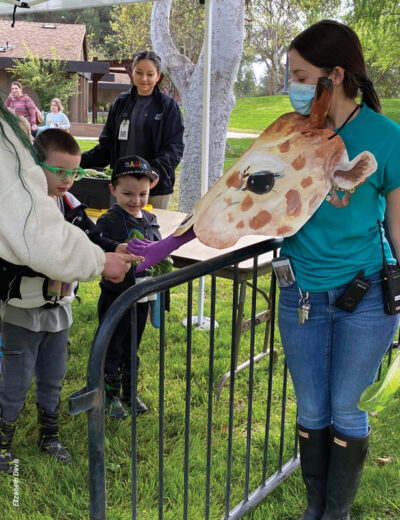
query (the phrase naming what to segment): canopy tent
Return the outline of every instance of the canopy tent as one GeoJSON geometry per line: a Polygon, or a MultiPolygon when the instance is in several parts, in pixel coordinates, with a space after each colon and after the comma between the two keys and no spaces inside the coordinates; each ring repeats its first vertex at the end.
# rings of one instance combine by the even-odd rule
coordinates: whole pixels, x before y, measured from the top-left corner
{"type": "Polygon", "coordinates": [[[145,2],[150,0],[67,0],[34,0],[30,1],[10,0],[0,0],[0,15],[5,14],[9,15],[13,13],[14,6],[17,6],[16,15],[22,15],[27,12],[27,8],[31,12],[64,10],[88,8],[93,7],[100,7],[109,6],[115,4],[128,4],[138,2],[145,2]]]}

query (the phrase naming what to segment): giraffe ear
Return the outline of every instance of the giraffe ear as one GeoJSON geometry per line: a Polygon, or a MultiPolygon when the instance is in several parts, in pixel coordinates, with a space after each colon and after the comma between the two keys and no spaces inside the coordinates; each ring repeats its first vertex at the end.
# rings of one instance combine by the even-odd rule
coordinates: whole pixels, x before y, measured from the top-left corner
{"type": "Polygon", "coordinates": [[[358,155],[351,161],[347,164],[339,163],[333,173],[333,184],[334,184],[343,189],[350,189],[355,188],[366,181],[367,178],[377,170],[377,164],[374,155],[367,151],[364,151],[358,155]]]}
{"type": "Polygon", "coordinates": [[[320,77],[317,82],[316,89],[309,119],[310,130],[315,129],[323,128],[328,112],[332,102],[333,92],[333,88],[332,81],[326,77],[320,77]]]}

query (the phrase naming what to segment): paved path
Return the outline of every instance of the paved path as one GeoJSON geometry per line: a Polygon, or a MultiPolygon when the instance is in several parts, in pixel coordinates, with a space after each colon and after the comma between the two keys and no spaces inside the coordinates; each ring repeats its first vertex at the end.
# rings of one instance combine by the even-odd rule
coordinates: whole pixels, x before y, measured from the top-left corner
{"type": "MultiPolygon", "coordinates": [[[[227,134],[228,139],[229,138],[256,138],[260,135],[259,134],[251,133],[249,133],[229,132],[227,134]]],[[[89,137],[73,136],[77,139],[81,139],[93,141],[98,141],[98,138],[94,137],[89,137]]]]}
{"type": "Polygon", "coordinates": [[[256,138],[260,135],[259,134],[251,133],[244,133],[232,132],[228,132],[227,135],[228,138],[256,138]]]}

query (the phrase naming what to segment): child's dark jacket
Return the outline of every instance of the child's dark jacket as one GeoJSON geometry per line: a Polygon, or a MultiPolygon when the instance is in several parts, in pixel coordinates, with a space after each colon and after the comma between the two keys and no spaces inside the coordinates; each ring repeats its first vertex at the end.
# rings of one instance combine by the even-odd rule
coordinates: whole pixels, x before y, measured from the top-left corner
{"type": "MultiPolygon", "coordinates": [[[[143,234],[146,239],[153,241],[161,240],[161,236],[156,216],[146,210],[142,210],[143,218],[136,218],[131,215],[122,209],[118,204],[114,204],[108,211],[99,218],[96,225],[98,229],[104,237],[116,240],[120,243],[132,238],[132,231],[137,230],[143,234]]],[[[133,266],[128,272],[123,282],[116,284],[108,281],[103,278],[100,284],[102,289],[113,293],[120,294],[130,287],[135,284],[135,271],[133,266]]],[[[146,273],[141,273],[137,276],[145,276],[146,273]]]]}

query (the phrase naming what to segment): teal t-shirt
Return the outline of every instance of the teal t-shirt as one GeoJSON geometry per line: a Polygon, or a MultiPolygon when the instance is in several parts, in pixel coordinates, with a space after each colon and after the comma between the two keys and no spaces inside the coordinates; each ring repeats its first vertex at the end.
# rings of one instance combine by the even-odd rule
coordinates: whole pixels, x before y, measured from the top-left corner
{"type": "MultiPolygon", "coordinates": [[[[367,276],[382,270],[382,254],[377,219],[383,221],[386,204],[385,197],[388,192],[400,187],[400,125],[374,111],[364,104],[355,118],[344,126],[340,133],[346,147],[350,160],[365,150],[373,153],[378,165],[376,172],[368,177],[367,181],[355,190],[347,207],[337,208],[325,200],[307,223],[293,236],[285,239],[281,251],[281,256],[288,256],[291,260],[299,286],[304,291],[319,292],[328,290],[350,282],[360,270],[364,269],[367,276]]],[[[395,263],[389,246],[385,239],[385,254],[389,263],[395,263]]],[[[339,193],[340,198],[345,194],[339,193]]]]}

